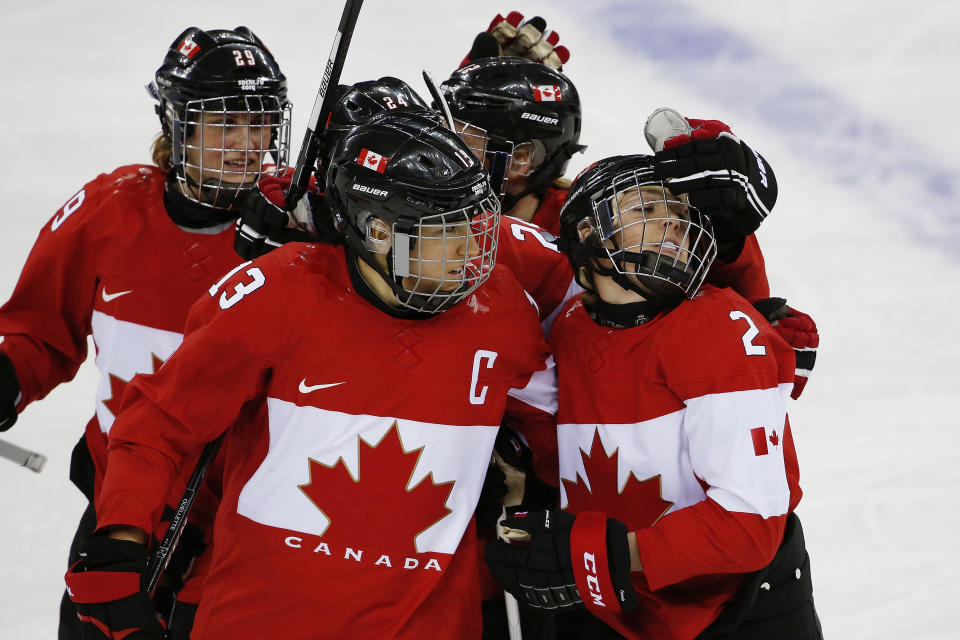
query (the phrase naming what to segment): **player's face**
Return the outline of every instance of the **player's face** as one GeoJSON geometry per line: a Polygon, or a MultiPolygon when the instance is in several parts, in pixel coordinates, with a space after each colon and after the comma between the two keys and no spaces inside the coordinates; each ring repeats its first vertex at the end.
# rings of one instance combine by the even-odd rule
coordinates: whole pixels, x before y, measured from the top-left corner
{"type": "MultiPolygon", "coordinates": [[[[659,186],[645,186],[620,192],[612,204],[612,233],[603,241],[604,247],[616,256],[619,252],[640,253],[659,253],[659,260],[671,263],[675,261],[688,262],[690,258],[689,209],[685,202],[659,186]]],[[[624,304],[644,300],[643,296],[635,291],[623,288],[609,276],[597,275],[594,279],[597,294],[605,301],[612,304],[624,304]]],[[[618,260],[616,267],[635,283],[640,284],[636,263],[626,260],[618,260]]],[[[607,269],[613,267],[613,260],[599,259],[600,265],[607,269]]],[[[586,238],[591,232],[590,226],[581,228],[581,237],[586,238]]]]}
{"type": "Polygon", "coordinates": [[[425,294],[454,291],[471,275],[470,270],[477,268],[471,262],[480,255],[480,250],[475,236],[475,232],[470,223],[465,221],[442,224],[421,224],[420,237],[415,243],[410,253],[410,276],[403,278],[402,283],[405,290],[425,294]]]}
{"type": "Polygon", "coordinates": [[[644,251],[658,252],[666,259],[690,262],[689,211],[687,205],[664,188],[656,186],[645,186],[623,192],[617,196],[613,220],[614,233],[606,242],[607,247],[614,250],[621,249],[637,253],[644,251]]]}
{"type": "Polygon", "coordinates": [[[202,113],[201,123],[194,127],[187,141],[185,174],[195,182],[202,185],[217,186],[225,183],[237,185],[253,183],[258,179],[267,153],[270,147],[274,121],[274,116],[266,114],[240,112],[234,113],[202,113]]]}

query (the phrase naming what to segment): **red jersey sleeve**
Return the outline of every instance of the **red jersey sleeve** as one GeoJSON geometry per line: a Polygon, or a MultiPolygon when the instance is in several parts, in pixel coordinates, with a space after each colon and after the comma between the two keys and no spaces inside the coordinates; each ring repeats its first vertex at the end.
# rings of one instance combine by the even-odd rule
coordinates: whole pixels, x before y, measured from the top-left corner
{"type": "Polygon", "coordinates": [[[282,276],[271,254],[253,263],[243,263],[213,286],[190,310],[184,342],[156,374],[136,377],[125,391],[122,410],[111,431],[106,475],[96,504],[99,527],[119,524],[136,526],[151,532],[180,469],[198,455],[202,446],[229,428],[248,401],[261,394],[284,339],[286,308],[282,276]]]}
{"type": "Polygon", "coordinates": [[[782,539],[785,517],[792,506],[795,458],[785,413],[792,379],[791,350],[749,304],[734,292],[713,290],[687,306],[685,321],[676,325],[683,335],[674,335],[669,343],[678,346],[664,357],[663,366],[669,386],[685,406],[684,427],[692,470],[704,489],[706,499],[670,513],[650,527],[637,531],[637,542],[646,578],[652,590],[697,576],[727,573],[744,573],[761,568],[771,560],[782,539]]]}
{"type": "Polygon", "coordinates": [[[497,262],[510,269],[523,288],[534,300],[541,321],[550,316],[564,301],[573,280],[573,272],[567,258],[557,247],[551,234],[538,226],[509,216],[502,216],[497,262]]]}
{"type": "Polygon", "coordinates": [[[770,291],[769,284],[765,270],[765,262],[758,242],[754,234],[745,237],[744,247],[734,261],[727,263],[719,259],[715,260],[707,276],[708,283],[719,288],[730,287],[745,298],[749,299],[770,297],[770,291]]]}
{"type": "Polygon", "coordinates": [[[12,361],[21,387],[22,399],[19,409],[44,396],[61,383],[72,379],[87,356],[87,337],[91,331],[91,317],[98,280],[96,255],[101,251],[100,224],[106,205],[101,186],[102,175],[73,195],[43,227],[27,259],[11,298],[0,309],[0,348],[12,361]]]}

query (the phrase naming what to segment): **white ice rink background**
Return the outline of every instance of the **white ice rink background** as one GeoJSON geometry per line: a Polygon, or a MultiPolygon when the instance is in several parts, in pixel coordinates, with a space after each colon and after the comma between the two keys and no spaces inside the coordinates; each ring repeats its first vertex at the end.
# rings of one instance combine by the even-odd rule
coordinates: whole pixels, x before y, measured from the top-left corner
{"type": "MultiPolygon", "coordinates": [[[[827,639],[960,639],[958,530],[960,526],[960,427],[956,411],[960,334],[957,330],[960,220],[956,198],[960,184],[960,128],[957,123],[960,8],[949,0],[915,2],[831,0],[741,1],[567,0],[511,4],[366,0],[344,73],[347,83],[395,74],[422,90],[421,68],[444,79],[493,15],[513,8],[546,18],[573,54],[565,70],[579,88],[586,118],[581,141],[589,145],[586,155],[573,161],[570,173],[607,154],[646,151],[640,131],[646,115],[658,106],[671,106],[690,116],[723,119],[771,162],[781,191],[775,211],[759,232],[773,291],[816,318],[822,337],[819,361],[803,398],[790,408],[805,494],[799,508],[811,555],[816,600],[827,639]]],[[[0,302],[8,297],[40,227],[85,181],[125,163],[148,162],[148,145],[159,126],[144,88],[173,38],[185,27],[251,27],[271,48],[289,79],[298,148],[342,5],[337,2],[161,2],[34,0],[0,6],[0,149],[7,160],[0,175],[0,302]]],[[[67,478],[69,452],[92,413],[96,371],[88,361],[77,377],[25,411],[17,425],[2,437],[50,456],[46,470],[39,476],[0,459],[0,638],[54,638],[67,548],[84,503],[67,478]]]]}

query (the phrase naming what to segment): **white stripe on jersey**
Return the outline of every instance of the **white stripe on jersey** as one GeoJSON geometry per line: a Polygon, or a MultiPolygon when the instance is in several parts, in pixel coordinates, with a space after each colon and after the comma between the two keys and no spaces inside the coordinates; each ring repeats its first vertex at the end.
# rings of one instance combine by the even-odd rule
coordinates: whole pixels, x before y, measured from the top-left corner
{"type": "MultiPolygon", "coordinates": [[[[239,514],[265,525],[321,536],[329,524],[328,518],[298,486],[311,483],[309,459],[334,467],[340,459],[352,476],[362,482],[363,469],[359,468],[359,437],[372,446],[378,444],[395,422],[405,452],[422,448],[406,488],[411,489],[432,473],[434,484],[455,481],[445,505],[452,512],[416,537],[417,552],[435,552],[453,554],[473,514],[490,460],[498,425],[454,426],[367,415],[354,415],[295,404],[275,398],[268,398],[270,440],[268,454],[240,491],[237,509],[239,514]]],[[[375,509],[377,505],[357,505],[357,509],[375,509]]]]}
{"type": "MultiPolygon", "coordinates": [[[[787,513],[789,492],[784,464],[782,438],[786,403],[792,384],[783,384],[776,388],[712,394],[688,400],[684,409],[648,420],[630,424],[559,424],[558,431],[560,477],[570,482],[589,481],[583,459],[589,453],[595,432],[599,433],[605,456],[617,455],[617,473],[618,489],[623,490],[630,474],[642,481],[660,474],[663,500],[674,503],[670,511],[690,506],[709,496],[730,512],[757,513],[765,517],[787,513]],[[767,455],[756,454],[750,429],[764,426],[766,435],[774,430],[781,436],[776,446],[770,443],[767,455]],[[710,485],[706,495],[698,478],[710,485]]],[[[561,505],[568,504],[565,487],[561,482],[561,505]]]]}
{"type": "Polygon", "coordinates": [[[115,417],[103,402],[113,399],[114,392],[110,378],[111,374],[128,383],[137,374],[154,372],[153,355],[165,361],[180,346],[184,334],[149,327],[131,322],[117,319],[99,311],[93,311],[91,321],[93,338],[97,347],[96,364],[100,372],[100,379],[96,393],[96,414],[102,433],[109,433],[115,417]]]}
{"type": "Polygon", "coordinates": [[[508,391],[508,395],[549,414],[556,414],[558,405],[558,392],[556,374],[556,366],[553,356],[549,355],[545,363],[546,368],[532,374],[526,386],[522,388],[513,388],[508,391]]]}
{"type": "Polygon", "coordinates": [[[788,508],[790,494],[786,476],[783,452],[783,429],[786,417],[786,406],[793,384],[785,383],[775,388],[739,391],[706,395],[686,400],[685,433],[690,443],[690,457],[696,474],[710,485],[708,495],[730,512],[754,513],[767,517],[785,514],[788,508]],[[761,427],[769,434],[776,431],[776,444],[768,442],[767,454],[757,455],[750,430],[761,427]]]}

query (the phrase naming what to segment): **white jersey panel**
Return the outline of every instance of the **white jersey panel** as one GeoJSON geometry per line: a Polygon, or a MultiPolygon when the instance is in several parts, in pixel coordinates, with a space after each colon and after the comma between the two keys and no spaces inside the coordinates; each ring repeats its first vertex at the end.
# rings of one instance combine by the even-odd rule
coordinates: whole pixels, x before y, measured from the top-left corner
{"type": "MultiPolygon", "coordinates": [[[[246,483],[239,494],[237,513],[262,524],[322,536],[330,521],[299,487],[311,483],[309,459],[332,468],[341,460],[353,478],[362,478],[359,462],[360,438],[372,446],[380,442],[395,423],[405,453],[422,449],[406,488],[411,489],[432,474],[433,483],[454,483],[445,505],[451,512],[416,537],[417,552],[435,552],[451,554],[455,551],[474,512],[492,452],[498,425],[458,426],[426,423],[389,417],[354,415],[295,404],[275,398],[268,398],[269,426],[269,450],[257,470],[246,483]]],[[[376,505],[364,505],[359,508],[376,508],[376,505]]]]}
{"type": "Polygon", "coordinates": [[[556,362],[551,354],[545,362],[545,369],[534,372],[531,376],[526,386],[522,388],[513,388],[508,391],[508,395],[549,414],[555,415],[558,407],[558,393],[556,369],[556,362]]]}
{"type": "MultiPolygon", "coordinates": [[[[598,425],[594,423],[586,424],[558,424],[559,465],[561,478],[575,484],[580,477],[592,491],[583,457],[588,456],[596,433],[603,447],[603,456],[617,456],[617,487],[622,490],[631,474],[640,481],[656,476],[661,476],[662,498],[673,503],[670,512],[702,501],[705,495],[692,470],[686,438],[683,433],[684,409],[671,414],[633,424],[598,425]]],[[[565,483],[561,482],[561,505],[566,506],[568,502],[565,483]]]]}
{"type": "Polygon", "coordinates": [[[766,518],[787,513],[790,498],[783,453],[783,437],[786,418],[786,404],[793,384],[786,383],[774,388],[711,394],[685,401],[687,417],[685,430],[690,442],[690,453],[693,465],[700,477],[711,486],[707,494],[728,511],[759,514],[766,518]]]}
{"type": "Polygon", "coordinates": [[[136,374],[155,372],[155,358],[165,362],[183,341],[183,333],[171,332],[117,319],[99,311],[93,311],[91,319],[92,334],[97,348],[96,363],[100,373],[100,379],[96,393],[96,414],[102,433],[109,433],[115,417],[104,401],[119,403],[119,398],[113,398],[136,374]],[[115,376],[119,381],[111,381],[111,376],[115,376]]]}

